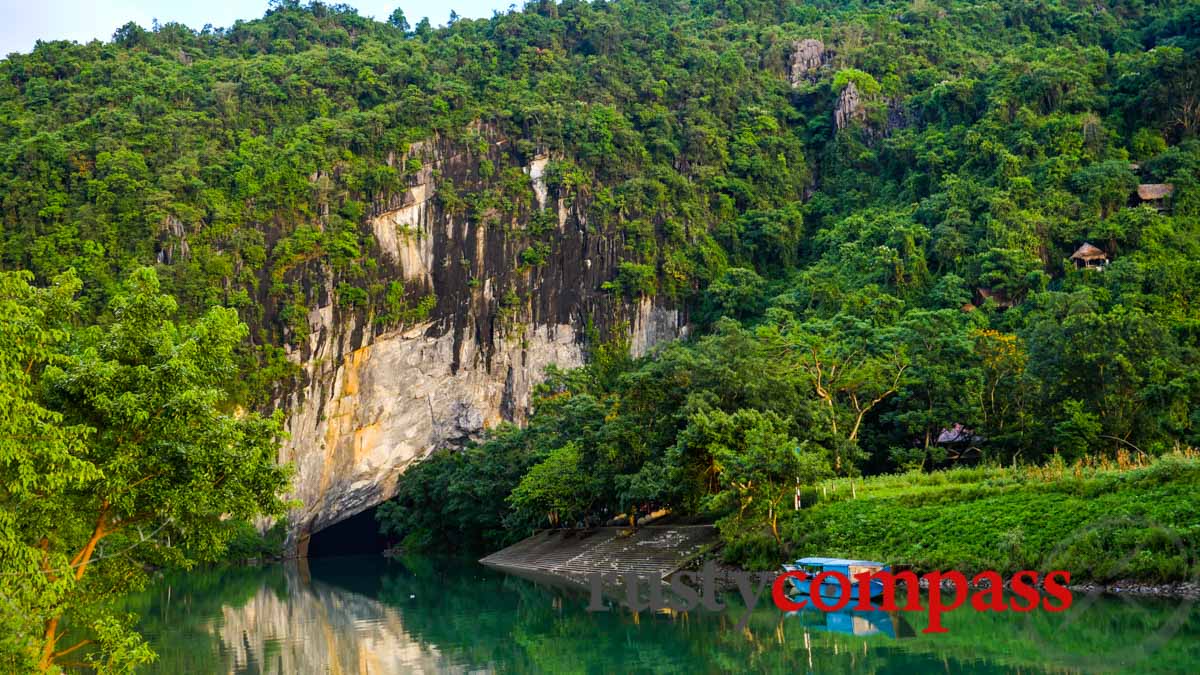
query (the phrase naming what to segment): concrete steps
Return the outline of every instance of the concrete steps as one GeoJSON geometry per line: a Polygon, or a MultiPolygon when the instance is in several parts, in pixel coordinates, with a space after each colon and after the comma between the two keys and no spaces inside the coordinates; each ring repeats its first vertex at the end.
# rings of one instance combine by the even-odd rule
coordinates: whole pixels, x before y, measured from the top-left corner
{"type": "Polygon", "coordinates": [[[625,527],[604,527],[581,530],[560,529],[543,531],[482,559],[480,563],[507,571],[554,575],[582,582],[592,573],[634,573],[654,577],[663,578],[678,570],[698,554],[717,543],[717,532],[711,525],[669,526],[648,525],[632,533],[625,527]]]}

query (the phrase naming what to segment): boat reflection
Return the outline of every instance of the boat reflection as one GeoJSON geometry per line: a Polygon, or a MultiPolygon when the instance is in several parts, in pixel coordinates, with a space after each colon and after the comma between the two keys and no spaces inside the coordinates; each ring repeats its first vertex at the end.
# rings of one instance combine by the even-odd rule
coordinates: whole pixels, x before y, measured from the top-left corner
{"type": "Polygon", "coordinates": [[[810,607],[786,613],[786,619],[798,621],[805,627],[813,631],[845,634],[862,637],[876,635],[884,635],[894,639],[914,636],[915,632],[899,612],[888,612],[881,609],[862,611],[846,609],[838,611],[823,611],[810,607]]]}

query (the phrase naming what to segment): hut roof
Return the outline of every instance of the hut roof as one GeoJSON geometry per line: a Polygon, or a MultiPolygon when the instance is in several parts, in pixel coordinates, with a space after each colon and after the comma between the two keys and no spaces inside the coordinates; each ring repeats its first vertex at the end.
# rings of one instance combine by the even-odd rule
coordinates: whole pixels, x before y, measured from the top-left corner
{"type": "Polygon", "coordinates": [[[969,443],[980,442],[986,440],[982,437],[977,435],[970,429],[965,427],[960,423],[955,423],[949,428],[943,428],[940,432],[935,442],[937,444],[969,443]]]}
{"type": "Polygon", "coordinates": [[[1072,260],[1089,260],[1107,258],[1107,255],[1100,249],[1089,243],[1086,242],[1075,251],[1071,257],[1072,260]]]}
{"type": "Polygon", "coordinates": [[[1162,184],[1140,184],[1137,190],[1138,196],[1142,201],[1156,200],[1165,198],[1173,193],[1173,185],[1168,183],[1162,184]]]}

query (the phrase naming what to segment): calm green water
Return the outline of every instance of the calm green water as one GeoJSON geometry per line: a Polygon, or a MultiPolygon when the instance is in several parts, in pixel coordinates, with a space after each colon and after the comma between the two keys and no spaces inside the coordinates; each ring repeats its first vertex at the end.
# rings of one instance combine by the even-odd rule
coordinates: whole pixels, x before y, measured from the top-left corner
{"type": "Polygon", "coordinates": [[[310,563],[196,572],[168,577],[130,603],[142,616],[141,629],[160,656],[151,673],[289,673],[518,672],[766,672],[861,673],[1200,672],[1200,612],[1183,602],[1076,597],[1076,610],[1063,614],[998,615],[956,610],[945,618],[948,635],[921,635],[925,617],[906,613],[890,630],[864,635],[885,622],[878,617],[783,616],[766,597],[742,631],[735,630],[740,611],[670,615],[586,612],[587,595],[493,572],[472,562],[416,558],[391,562],[375,556],[316,560],[310,563]]]}

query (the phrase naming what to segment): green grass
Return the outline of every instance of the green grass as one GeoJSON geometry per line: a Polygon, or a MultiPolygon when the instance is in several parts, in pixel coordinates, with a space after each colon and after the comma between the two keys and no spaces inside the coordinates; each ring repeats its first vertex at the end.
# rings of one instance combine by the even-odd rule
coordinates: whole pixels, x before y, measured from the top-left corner
{"type": "MultiPolygon", "coordinates": [[[[971,573],[991,568],[1006,574],[1023,569],[1067,569],[1075,582],[1132,579],[1147,582],[1183,581],[1200,575],[1196,554],[1200,540],[1200,457],[1174,453],[1143,467],[1113,467],[972,468],[921,474],[905,474],[859,480],[851,492],[848,481],[825,484],[825,498],[817,499],[822,487],[807,494],[810,506],[790,513],[782,528],[787,556],[824,555],[883,560],[895,565],[909,565],[919,571],[949,568],[971,573]]],[[[763,560],[764,547],[754,534],[724,531],[730,544],[727,556],[748,564],[763,560]]]]}

